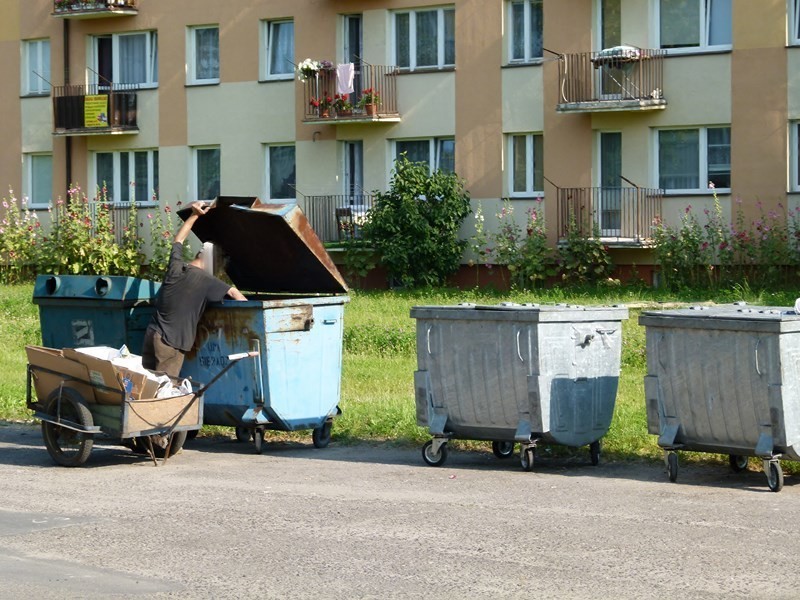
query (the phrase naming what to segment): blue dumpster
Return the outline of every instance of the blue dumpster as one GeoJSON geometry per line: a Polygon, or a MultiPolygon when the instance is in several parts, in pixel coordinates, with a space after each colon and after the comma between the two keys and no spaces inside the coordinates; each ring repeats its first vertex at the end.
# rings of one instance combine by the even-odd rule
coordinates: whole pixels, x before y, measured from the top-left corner
{"type": "Polygon", "coordinates": [[[140,278],[117,276],[94,276],[40,275],[36,279],[32,301],[39,306],[39,312],[43,345],[52,348],[66,348],[100,346],[120,347],[125,344],[132,353],[141,354],[144,334],[154,309],[151,302],[161,284],[140,278]]]}
{"type": "MultiPolygon", "coordinates": [[[[259,358],[244,361],[221,377],[218,383],[205,393],[204,424],[236,427],[237,437],[242,441],[253,439],[257,452],[261,452],[265,430],[313,430],[312,439],[316,447],[325,447],[330,439],[332,421],[339,413],[344,305],[349,301],[346,284],[300,209],[294,204],[264,204],[254,197],[218,197],[213,209],[195,223],[193,230],[200,240],[214,244],[215,259],[223,259],[225,272],[232,282],[249,300],[242,302],[228,300],[209,304],[199,324],[195,346],[187,355],[181,375],[200,381],[211,379],[226,366],[228,355],[246,351],[258,351],[259,358]]],[[[184,219],[190,214],[190,208],[177,213],[184,219]]]]}

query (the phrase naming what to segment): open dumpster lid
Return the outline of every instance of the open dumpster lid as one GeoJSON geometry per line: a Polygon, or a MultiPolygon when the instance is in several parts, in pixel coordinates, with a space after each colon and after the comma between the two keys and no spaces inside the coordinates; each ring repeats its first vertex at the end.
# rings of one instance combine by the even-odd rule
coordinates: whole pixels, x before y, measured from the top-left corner
{"type": "MultiPolygon", "coordinates": [[[[221,248],[228,257],[226,271],[234,284],[241,290],[259,292],[303,294],[348,292],[347,285],[303,213],[295,204],[264,204],[256,197],[221,196],[213,200],[213,209],[195,222],[192,230],[201,241],[213,243],[221,248]]],[[[184,221],[191,213],[191,207],[177,211],[184,221]]]]}

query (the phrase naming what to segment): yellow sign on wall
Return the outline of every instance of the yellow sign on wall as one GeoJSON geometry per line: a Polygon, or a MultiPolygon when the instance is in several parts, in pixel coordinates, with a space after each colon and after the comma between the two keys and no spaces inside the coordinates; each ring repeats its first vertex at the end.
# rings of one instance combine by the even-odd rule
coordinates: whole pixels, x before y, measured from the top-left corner
{"type": "Polygon", "coordinates": [[[108,95],[103,94],[99,95],[89,95],[85,96],[84,105],[84,124],[85,128],[104,127],[109,127],[108,114],[108,95]]]}

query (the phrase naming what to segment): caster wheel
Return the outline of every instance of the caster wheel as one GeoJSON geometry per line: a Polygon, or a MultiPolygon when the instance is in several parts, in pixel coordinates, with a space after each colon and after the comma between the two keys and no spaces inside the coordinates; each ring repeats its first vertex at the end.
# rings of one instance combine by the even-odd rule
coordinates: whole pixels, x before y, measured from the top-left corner
{"type": "Polygon", "coordinates": [[[425,443],[422,449],[422,455],[425,463],[430,466],[441,466],[446,461],[448,453],[447,444],[445,443],[441,445],[437,453],[432,452],[433,441],[431,440],[425,443]]]}
{"type": "Polygon", "coordinates": [[[259,429],[253,430],[253,439],[256,453],[260,455],[263,453],[264,435],[264,431],[259,429]]]}
{"type": "Polygon", "coordinates": [[[332,423],[328,421],[324,423],[321,427],[315,428],[312,432],[312,441],[314,446],[319,449],[327,447],[331,440],[331,435],[332,423]]]}
{"type": "Polygon", "coordinates": [[[678,470],[678,455],[674,452],[669,452],[667,459],[667,469],[670,482],[674,482],[677,480],[678,470]]]}
{"type": "Polygon", "coordinates": [[[498,458],[503,459],[508,458],[512,456],[514,452],[514,442],[504,441],[492,441],[492,450],[494,455],[498,458]]]}
{"type": "Polygon", "coordinates": [[[591,443],[589,447],[591,463],[594,467],[598,465],[600,461],[601,449],[601,445],[599,440],[591,443]]]}
{"type": "Polygon", "coordinates": [[[731,454],[729,457],[729,464],[731,468],[734,472],[740,472],[746,470],[748,466],[748,457],[739,455],[735,455],[731,454]]]}
{"type": "Polygon", "coordinates": [[[770,461],[767,477],[769,489],[773,492],[781,492],[784,482],[784,477],[782,467],[778,461],[770,461]]]}
{"type": "Polygon", "coordinates": [[[535,449],[532,447],[526,447],[521,451],[520,458],[521,466],[524,471],[529,472],[533,470],[535,459],[535,449]]]}
{"type": "Polygon", "coordinates": [[[245,427],[237,426],[235,429],[235,436],[237,441],[246,443],[252,439],[252,429],[245,427]]]}

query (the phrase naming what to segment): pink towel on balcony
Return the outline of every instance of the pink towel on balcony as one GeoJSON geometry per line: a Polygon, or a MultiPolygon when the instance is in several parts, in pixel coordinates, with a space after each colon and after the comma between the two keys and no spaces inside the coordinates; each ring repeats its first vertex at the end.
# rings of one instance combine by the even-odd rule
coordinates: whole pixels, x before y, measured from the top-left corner
{"type": "Polygon", "coordinates": [[[350,94],[354,92],[354,87],[353,83],[354,79],[354,63],[347,63],[337,65],[337,93],[341,95],[350,94]]]}

